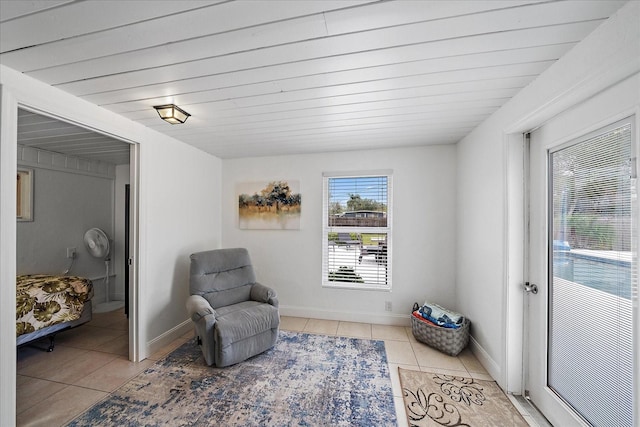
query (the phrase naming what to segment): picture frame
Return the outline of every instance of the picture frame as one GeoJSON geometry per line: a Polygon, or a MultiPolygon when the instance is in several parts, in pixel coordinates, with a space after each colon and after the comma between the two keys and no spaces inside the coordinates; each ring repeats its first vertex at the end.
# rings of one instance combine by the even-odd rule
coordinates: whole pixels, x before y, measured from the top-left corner
{"type": "Polygon", "coordinates": [[[19,167],[17,171],[16,202],[16,218],[18,222],[33,221],[34,216],[33,213],[33,205],[34,171],[33,169],[21,168],[19,167]]]}

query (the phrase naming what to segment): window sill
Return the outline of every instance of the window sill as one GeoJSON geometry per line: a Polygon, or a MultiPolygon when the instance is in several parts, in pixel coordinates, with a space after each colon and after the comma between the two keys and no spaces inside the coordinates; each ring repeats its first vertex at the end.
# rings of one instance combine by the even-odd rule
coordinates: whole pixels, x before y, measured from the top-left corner
{"type": "Polygon", "coordinates": [[[351,290],[372,291],[376,291],[391,292],[391,285],[375,285],[359,284],[355,284],[347,282],[336,282],[332,281],[323,283],[322,287],[332,289],[346,289],[351,290]]]}

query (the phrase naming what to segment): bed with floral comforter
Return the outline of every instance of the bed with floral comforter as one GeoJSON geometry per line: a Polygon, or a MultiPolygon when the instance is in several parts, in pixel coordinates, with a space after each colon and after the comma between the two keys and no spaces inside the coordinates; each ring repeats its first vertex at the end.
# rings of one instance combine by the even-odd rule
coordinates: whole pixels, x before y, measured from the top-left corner
{"type": "MultiPolygon", "coordinates": [[[[18,346],[46,336],[50,336],[57,331],[81,324],[91,320],[91,298],[93,294],[93,286],[91,280],[83,277],[73,276],[58,276],[39,274],[35,275],[22,275],[17,277],[16,310],[16,330],[18,346]]],[[[53,350],[53,339],[49,350],[53,350]]]]}

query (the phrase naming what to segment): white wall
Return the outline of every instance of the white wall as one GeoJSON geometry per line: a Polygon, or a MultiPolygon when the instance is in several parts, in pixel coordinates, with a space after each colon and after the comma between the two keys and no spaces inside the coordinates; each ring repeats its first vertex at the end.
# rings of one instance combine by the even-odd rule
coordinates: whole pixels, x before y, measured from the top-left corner
{"type": "Polygon", "coordinates": [[[271,157],[248,158],[223,161],[222,222],[222,240],[224,247],[248,247],[259,281],[274,287],[278,292],[282,314],[319,318],[392,324],[409,324],[409,314],[414,301],[423,302],[427,298],[450,307],[455,305],[454,260],[455,230],[455,190],[456,168],[454,146],[433,146],[427,147],[271,157]],[[393,292],[329,289],[321,287],[323,172],[380,170],[393,169],[393,292]],[[239,230],[237,219],[237,194],[235,188],[237,183],[279,179],[299,180],[302,198],[301,230],[297,231],[251,230],[239,230]],[[392,301],[392,313],[384,310],[384,301],[392,301]]]}
{"type": "Polygon", "coordinates": [[[507,189],[521,184],[507,182],[507,173],[523,166],[508,164],[507,142],[514,139],[510,135],[529,130],[541,124],[547,119],[603,90],[640,70],[640,2],[632,1],[627,4],[527,87],[518,94],[458,144],[457,159],[457,226],[456,263],[457,307],[472,320],[472,335],[477,352],[492,375],[505,387],[505,370],[509,362],[506,358],[509,328],[517,328],[518,308],[521,316],[523,307],[507,307],[508,292],[521,292],[522,272],[508,271],[509,242],[509,213],[507,209],[507,189]],[[513,280],[519,272],[520,280],[513,280]]]}
{"type": "Polygon", "coordinates": [[[221,161],[217,158],[26,76],[0,64],[0,132],[2,136],[0,151],[0,237],[0,281],[3,285],[0,301],[0,362],[2,369],[2,379],[0,383],[0,425],[12,425],[15,420],[15,292],[5,286],[15,282],[16,252],[15,227],[16,126],[18,105],[40,112],[48,112],[62,119],[138,144],[140,148],[139,177],[139,254],[138,259],[139,293],[137,297],[137,322],[134,320],[132,339],[136,342],[137,358],[145,358],[149,350],[171,339],[188,325],[185,301],[188,294],[188,253],[220,246],[220,217],[221,161]]]}
{"type": "Polygon", "coordinates": [[[17,274],[44,273],[59,274],[68,268],[71,260],[66,257],[66,248],[75,247],[77,255],[69,274],[88,277],[94,280],[94,305],[106,301],[106,288],[104,283],[105,265],[103,261],[90,256],[83,242],[84,231],[96,226],[105,231],[111,240],[109,300],[124,300],[124,276],[125,272],[124,251],[125,184],[130,182],[130,169],[128,164],[118,165],[57,154],[42,150],[18,146],[18,166],[34,169],[34,221],[17,222],[17,274]]]}
{"type": "MultiPolygon", "coordinates": [[[[104,262],[91,256],[84,247],[83,238],[85,231],[93,227],[98,227],[113,236],[113,179],[45,168],[33,168],[34,210],[33,221],[21,221],[17,223],[17,242],[16,249],[18,274],[60,274],[68,268],[71,260],[66,257],[66,248],[75,247],[77,255],[69,274],[95,278],[104,276],[105,270],[104,262]]],[[[96,285],[96,292],[101,291],[99,281],[96,285]]]]}
{"type": "Polygon", "coordinates": [[[184,325],[192,327],[184,304],[189,295],[189,255],[194,252],[221,247],[220,231],[221,160],[171,139],[160,144],[148,144],[141,147],[141,190],[145,193],[140,202],[145,205],[145,212],[140,218],[140,226],[147,229],[144,237],[145,249],[141,248],[140,259],[146,266],[145,273],[146,281],[141,298],[149,302],[145,316],[145,329],[151,342],[163,336],[173,327],[184,325]]]}

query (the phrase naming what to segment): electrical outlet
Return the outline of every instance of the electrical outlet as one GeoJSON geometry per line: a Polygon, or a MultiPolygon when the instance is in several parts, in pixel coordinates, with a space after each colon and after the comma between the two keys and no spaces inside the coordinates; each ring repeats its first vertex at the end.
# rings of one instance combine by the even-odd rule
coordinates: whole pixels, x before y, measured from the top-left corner
{"type": "Polygon", "coordinates": [[[385,301],[385,311],[392,311],[392,302],[390,301],[385,301]]]}
{"type": "Polygon", "coordinates": [[[67,258],[72,258],[72,259],[76,257],[76,248],[74,247],[69,247],[65,250],[67,250],[67,258]]]}

